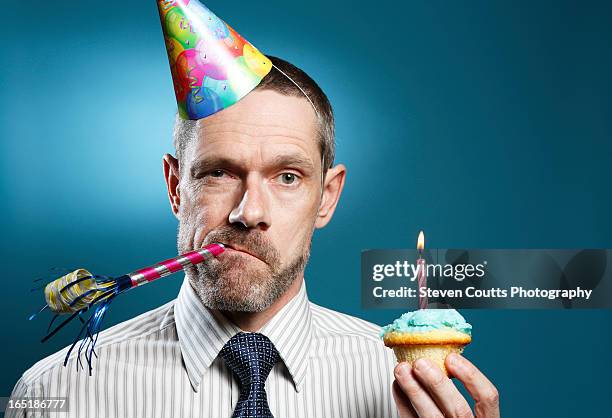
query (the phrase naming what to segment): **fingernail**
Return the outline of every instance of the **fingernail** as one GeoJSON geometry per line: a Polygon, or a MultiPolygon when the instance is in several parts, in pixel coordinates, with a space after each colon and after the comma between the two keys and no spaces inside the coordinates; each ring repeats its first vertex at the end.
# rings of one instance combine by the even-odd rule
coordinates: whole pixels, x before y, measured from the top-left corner
{"type": "Polygon", "coordinates": [[[396,378],[402,378],[406,376],[410,373],[410,367],[408,363],[404,362],[401,362],[395,369],[396,378]]]}
{"type": "Polygon", "coordinates": [[[446,357],[448,357],[448,361],[450,365],[457,366],[459,363],[459,359],[456,353],[451,353],[446,357]]]}
{"type": "Polygon", "coordinates": [[[428,360],[421,358],[422,359],[418,359],[415,363],[415,368],[418,370],[422,371],[426,371],[430,370],[431,367],[428,360]]]}
{"type": "Polygon", "coordinates": [[[458,354],[454,353],[450,353],[448,356],[448,360],[449,364],[450,365],[454,367],[461,367],[462,363],[462,359],[458,354]]]}

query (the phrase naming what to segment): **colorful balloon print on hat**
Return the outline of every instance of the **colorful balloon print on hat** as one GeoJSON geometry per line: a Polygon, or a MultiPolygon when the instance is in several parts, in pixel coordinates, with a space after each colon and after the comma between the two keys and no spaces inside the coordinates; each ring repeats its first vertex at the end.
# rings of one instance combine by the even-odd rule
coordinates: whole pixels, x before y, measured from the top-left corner
{"type": "Polygon", "coordinates": [[[232,105],[254,89],[269,72],[272,67],[272,62],[222,20],[196,0],[157,0],[179,112],[181,118],[194,120],[204,118],[232,105]]]}

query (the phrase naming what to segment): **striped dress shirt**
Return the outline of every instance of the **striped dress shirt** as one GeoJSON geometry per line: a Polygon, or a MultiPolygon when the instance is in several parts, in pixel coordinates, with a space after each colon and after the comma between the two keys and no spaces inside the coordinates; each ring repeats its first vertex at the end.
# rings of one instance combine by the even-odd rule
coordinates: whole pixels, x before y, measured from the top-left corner
{"type": "MultiPolygon", "coordinates": [[[[225,343],[241,330],[222,315],[205,308],[186,277],[177,298],[166,304],[101,332],[96,347],[97,358],[93,359],[93,373],[90,377],[87,369],[76,370],[76,356],[72,354],[65,368],[63,363],[68,347],[38,362],[24,373],[17,383],[11,396],[14,400],[25,397],[67,397],[69,413],[45,412],[42,416],[76,417],[231,417],[240,393],[238,381],[218,355],[225,343]]],[[[306,286],[302,283],[299,293],[259,330],[273,342],[281,357],[272,370],[265,385],[271,412],[276,418],[293,417],[397,417],[398,413],[391,392],[395,360],[392,350],[385,347],[378,335],[379,327],[363,320],[316,305],[308,300],[306,286]]],[[[24,416],[22,412],[6,416],[24,416]]],[[[27,412],[26,416],[39,416],[27,412]]]]}

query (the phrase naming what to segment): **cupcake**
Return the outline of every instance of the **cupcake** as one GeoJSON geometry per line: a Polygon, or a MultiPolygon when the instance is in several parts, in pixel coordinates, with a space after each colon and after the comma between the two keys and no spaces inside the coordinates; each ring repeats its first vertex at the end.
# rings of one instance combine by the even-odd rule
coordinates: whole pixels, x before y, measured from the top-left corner
{"type": "Polygon", "coordinates": [[[405,313],[388,325],[383,327],[380,334],[384,341],[385,345],[393,349],[398,362],[406,361],[411,364],[419,358],[427,358],[437,365],[446,373],[445,362],[447,355],[453,352],[461,353],[465,345],[471,343],[471,326],[455,309],[425,309],[405,313]]]}

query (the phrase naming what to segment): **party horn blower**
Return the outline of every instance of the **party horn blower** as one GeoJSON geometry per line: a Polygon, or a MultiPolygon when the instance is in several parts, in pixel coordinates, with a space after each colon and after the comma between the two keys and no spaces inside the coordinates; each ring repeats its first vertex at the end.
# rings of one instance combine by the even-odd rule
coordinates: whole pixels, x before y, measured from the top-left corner
{"type": "Polygon", "coordinates": [[[44,310],[48,308],[55,313],[47,329],[47,334],[40,342],[45,342],[73,319],[79,318],[83,325],[65,357],[64,365],[67,364],[70,354],[78,342],[81,341],[78,351],[77,371],[81,361],[81,354],[84,350],[88,364],[90,376],[92,371],[92,357],[95,353],[94,349],[104,316],[112,300],[120,294],[134,288],[183,270],[189,266],[196,265],[216,257],[225,251],[224,245],[220,243],[212,243],[198,250],[191,251],[153,265],[116,278],[105,276],[95,275],[84,269],[78,269],[47,284],[44,291],[46,303],[38,312],[30,316],[30,320],[44,310]],[[60,314],[72,314],[68,318],[51,331],[52,326],[55,320],[60,314]],[[97,305],[88,319],[83,319],[83,314],[95,305],[97,305]]]}

